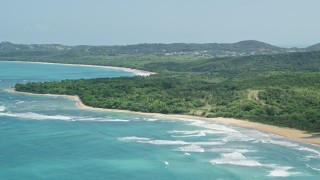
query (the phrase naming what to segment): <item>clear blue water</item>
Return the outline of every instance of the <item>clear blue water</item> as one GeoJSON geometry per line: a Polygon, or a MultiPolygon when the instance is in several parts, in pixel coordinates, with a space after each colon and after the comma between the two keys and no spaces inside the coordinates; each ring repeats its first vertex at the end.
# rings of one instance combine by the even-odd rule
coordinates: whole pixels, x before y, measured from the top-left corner
{"type": "Polygon", "coordinates": [[[50,65],[10,62],[0,62],[0,179],[48,179],[52,180],[87,179],[154,179],[250,179],[320,179],[320,151],[319,147],[292,141],[273,135],[225,124],[220,124],[184,119],[186,120],[164,119],[134,114],[79,110],[73,101],[62,97],[54,97],[13,94],[6,91],[16,83],[21,82],[101,77],[133,76],[132,73],[99,68],[75,66],[50,65]]]}

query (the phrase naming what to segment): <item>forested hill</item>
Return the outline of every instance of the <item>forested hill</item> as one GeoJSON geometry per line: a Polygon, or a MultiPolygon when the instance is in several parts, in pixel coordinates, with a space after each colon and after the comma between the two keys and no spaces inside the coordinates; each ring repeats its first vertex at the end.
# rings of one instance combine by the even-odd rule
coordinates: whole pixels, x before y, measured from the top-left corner
{"type": "Polygon", "coordinates": [[[177,43],[171,44],[143,44],[119,46],[88,46],[84,45],[76,46],[67,46],[56,44],[39,45],[35,44],[25,45],[19,44],[15,44],[8,42],[4,42],[0,43],[0,57],[17,57],[26,55],[28,57],[32,56],[32,53],[38,57],[41,56],[46,57],[67,55],[68,56],[85,56],[89,55],[102,56],[116,56],[126,54],[146,54],[169,55],[175,55],[190,54],[202,56],[212,56],[216,57],[249,55],[262,54],[269,54],[296,51],[304,51],[301,49],[289,49],[277,47],[266,43],[252,40],[242,41],[235,43],[218,43],[196,44],[177,43]]]}
{"type": "Polygon", "coordinates": [[[158,71],[170,71],[207,72],[219,72],[228,71],[237,72],[250,71],[289,70],[319,70],[319,52],[313,50],[312,46],[306,49],[289,49],[273,46],[269,44],[257,41],[250,40],[248,41],[242,41],[235,43],[231,43],[187,44],[180,43],[170,44],[145,44],[121,46],[65,46],[56,44],[46,45],[22,45],[5,42],[0,43],[0,60],[36,61],[45,62],[103,65],[128,67],[147,70],[158,71]]]}
{"type": "Polygon", "coordinates": [[[269,55],[261,55],[241,57],[214,58],[193,61],[185,62],[158,62],[150,63],[145,65],[145,69],[157,71],[164,71],[197,72],[225,72],[236,73],[247,72],[254,71],[252,72],[275,71],[320,71],[320,51],[313,51],[311,52],[288,53],[269,55]]]}
{"type": "Polygon", "coordinates": [[[313,45],[306,48],[307,51],[320,51],[320,43],[313,45]]]}

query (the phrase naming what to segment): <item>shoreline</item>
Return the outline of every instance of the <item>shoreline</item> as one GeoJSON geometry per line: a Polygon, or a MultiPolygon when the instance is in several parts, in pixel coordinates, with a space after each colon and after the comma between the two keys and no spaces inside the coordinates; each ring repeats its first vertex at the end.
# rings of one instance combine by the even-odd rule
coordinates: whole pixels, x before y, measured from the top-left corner
{"type": "Polygon", "coordinates": [[[136,75],[141,76],[149,76],[153,74],[157,74],[157,73],[149,71],[142,70],[130,68],[114,66],[110,66],[96,65],[78,64],[71,64],[59,63],[47,62],[43,62],[25,61],[14,61],[4,60],[1,62],[18,62],[27,63],[44,64],[60,65],[73,66],[77,66],[92,67],[101,68],[110,69],[119,70],[127,72],[130,72],[136,75]]]}
{"type": "Polygon", "coordinates": [[[176,119],[180,120],[185,119],[199,120],[204,121],[221,123],[228,124],[245,128],[257,130],[265,133],[269,133],[281,136],[291,140],[314,145],[319,146],[320,144],[320,136],[314,137],[312,136],[316,135],[320,134],[314,134],[308,133],[304,131],[290,128],[271,125],[255,122],[244,120],[240,120],[232,118],[226,118],[220,117],[214,118],[198,117],[189,115],[169,114],[154,113],[138,112],[127,110],[112,109],[100,108],[91,107],[84,104],[78,96],[66,95],[44,94],[37,94],[25,92],[19,92],[14,89],[10,89],[6,92],[21,94],[29,95],[48,96],[63,97],[75,101],[76,105],[79,109],[88,110],[109,112],[126,113],[145,115],[151,116],[157,118],[165,118],[176,119]]]}

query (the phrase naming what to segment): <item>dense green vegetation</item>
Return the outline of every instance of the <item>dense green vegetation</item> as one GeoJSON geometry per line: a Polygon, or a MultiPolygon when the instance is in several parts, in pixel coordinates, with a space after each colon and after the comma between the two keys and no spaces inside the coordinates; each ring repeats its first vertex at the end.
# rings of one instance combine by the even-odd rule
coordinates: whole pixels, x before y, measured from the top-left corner
{"type": "Polygon", "coordinates": [[[210,58],[185,62],[159,62],[149,63],[144,66],[145,70],[146,69],[157,71],[167,70],[172,71],[187,72],[208,72],[243,73],[254,72],[277,71],[320,71],[320,52],[304,52],[302,53],[289,53],[269,55],[262,55],[239,57],[213,58],[210,58]]]}
{"type": "MultiPolygon", "coordinates": [[[[78,95],[86,105],[104,108],[123,109],[135,111],[186,114],[209,117],[232,117],[240,119],[246,119],[274,125],[290,127],[313,132],[320,132],[320,52],[314,51],[304,52],[282,53],[274,49],[266,55],[220,57],[216,58],[188,53],[164,55],[158,48],[168,47],[164,45],[159,44],[155,45],[135,45],[141,49],[137,52],[129,50],[118,52],[113,55],[103,55],[104,50],[90,51],[82,54],[77,51],[73,54],[69,51],[58,54],[54,51],[49,50],[52,54],[46,55],[29,52],[32,61],[47,61],[52,62],[126,66],[159,72],[148,77],[131,77],[71,80],[65,80],[61,82],[53,82],[16,84],[15,90],[42,94],[46,93],[57,94],[78,95]],[[42,59],[45,55],[47,59],[42,59]]],[[[164,50],[169,53],[185,47],[185,52],[189,52],[190,48],[199,48],[203,46],[180,44],[173,44],[172,51],[164,50]]],[[[9,53],[6,57],[0,53],[0,59],[16,60],[20,57],[26,58],[24,52],[19,56],[13,49],[14,55],[9,53]]],[[[245,41],[232,46],[240,45],[250,50],[252,41],[245,41]]],[[[265,48],[275,48],[264,44],[265,48]]]]}
{"type": "Polygon", "coordinates": [[[232,117],[257,121],[265,123],[272,124],[317,132],[320,131],[320,91],[318,91],[320,87],[320,73],[283,73],[273,72],[268,73],[237,75],[220,75],[198,74],[183,73],[179,74],[163,74],[153,75],[149,77],[133,77],[109,78],[85,80],[67,80],[60,82],[30,83],[26,84],[18,84],[14,87],[19,91],[39,93],[78,95],[86,105],[103,108],[124,109],[135,111],[186,114],[196,115],[210,117],[232,117]]]}

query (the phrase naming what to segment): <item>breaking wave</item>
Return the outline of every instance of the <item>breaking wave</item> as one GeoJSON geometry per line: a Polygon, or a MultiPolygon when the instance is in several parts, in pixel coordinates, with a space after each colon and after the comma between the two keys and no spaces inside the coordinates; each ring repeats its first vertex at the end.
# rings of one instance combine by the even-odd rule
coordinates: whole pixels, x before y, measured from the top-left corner
{"type": "Polygon", "coordinates": [[[129,137],[126,137],[118,138],[118,140],[123,141],[146,141],[150,140],[150,138],[146,138],[140,137],[133,136],[129,137]]]}
{"type": "Polygon", "coordinates": [[[220,147],[217,147],[210,149],[207,151],[214,152],[222,152],[226,153],[229,152],[229,153],[233,152],[244,153],[253,152],[257,152],[257,150],[241,149],[236,149],[236,147],[232,148],[233,147],[228,148],[220,147]]]}
{"type": "Polygon", "coordinates": [[[190,125],[200,127],[207,129],[210,129],[215,131],[215,133],[223,133],[221,134],[230,133],[238,133],[238,131],[231,128],[225,126],[212,123],[208,123],[203,121],[195,120],[193,121],[188,125],[190,125]]]}
{"type": "Polygon", "coordinates": [[[294,175],[298,175],[302,173],[298,172],[291,172],[288,170],[293,169],[293,167],[287,166],[281,166],[274,164],[270,164],[272,165],[266,165],[264,166],[272,168],[274,169],[270,171],[268,175],[268,176],[275,177],[286,177],[294,175]]]}
{"type": "Polygon", "coordinates": [[[143,118],[143,121],[149,121],[153,122],[154,121],[158,121],[160,119],[150,118],[143,118]]]}
{"type": "Polygon", "coordinates": [[[72,120],[72,117],[60,115],[56,115],[52,116],[46,115],[35,113],[30,112],[24,113],[13,113],[10,112],[6,113],[0,113],[0,116],[14,117],[26,119],[43,120],[72,120]]]}
{"type": "Polygon", "coordinates": [[[25,102],[26,101],[23,101],[19,100],[14,103],[16,104],[21,104],[25,102]]]}
{"type": "Polygon", "coordinates": [[[145,141],[137,141],[140,143],[152,144],[157,145],[187,145],[191,143],[189,143],[184,141],[176,140],[149,140],[145,141]]]}
{"type": "MultiPolygon", "coordinates": [[[[74,121],[86,121],[105,122],[128,122],[131,120],[117,119],[106,118],[84,117],[67,116],[61,115],[48,115],[31,112],[21,113],[4,112],[0,112],[0,116],[11,117],[26,119],[41,120],[55,120],[74,121]]],[[[1,105],[0,107],[0,111],[5,111],[5,107],[1,108],[1,105]]]]}
{"type": "Polygon", "coordinates": [[[259,143],[258,142],[266,144],[272,144],[288,147],[296,147],[300,146],[298,144],[287,141],[282,141],[270,139],[266,139],[262,140],[256,140],[255,143],[259,143]]]}
{"type": "Polygon", "coordinates": [[[320,158],[320,152],[316,150],[310,148],[299,146],[301,147],[296,148],[297,150],[302,151],[308,152],[311,154],[306,155],[305,158],[307,160],[309,160],[313,158],[320,158]]]}
{"type": "Polygon", "coordinates": [[[198,146],[202,145],[207,146],[218,145],[222,145],[225,143],[221,142],[189,142],[178,140],[157,140],[148,138],[132,136],[130,137],[122,137],[117,139],[121,141],[126,141],[142,143],[146,144],[163,145],[198,145],[198,146]]]}
{"type": "Polygon", "coordinates": [[[191,144],[191,145],[183,147],[178,148],[179,151],[188,152],[205,152],[205,150],[200,146],[193,144],[191,144]]]}
{"type": "Polygon", "coordinates": [[[255,160],[249,159],[246,158],[242,153],[238,152],[234,152],[230,153],[222,153],[220,158],[212,160],[210,162],[215,165],[216,164],[228,164],[233,165],[248,166],[252,166],[250,167],[257,166],[262,166],[262,164],[255,160]]]}
{"type": "Polygon", "coordinates": [[[4,106],[0,106],[0,112],[5,111],[6,107],[4,106]]]}
{"type": "Polygon", "coordinates": [[[320,168],[316,168],[311,166],[312,165],[307,164],[307,168],[308,167],[314,170],[319,171],[320,171],[320,168]]]}

